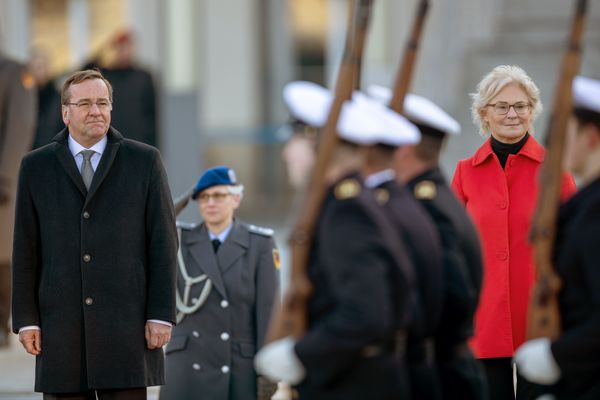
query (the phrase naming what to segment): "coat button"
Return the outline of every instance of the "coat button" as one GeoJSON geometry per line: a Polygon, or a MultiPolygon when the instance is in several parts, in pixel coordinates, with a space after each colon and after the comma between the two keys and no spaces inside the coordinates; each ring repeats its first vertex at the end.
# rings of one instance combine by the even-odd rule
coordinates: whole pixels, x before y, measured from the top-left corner
{"type": "Polygon", "coordinates": [[[192,366],[193,369],[196,370],[200,370],[201,368],[200,364],[196,363],[195,362],[192,366]]]}
{"type": "Polygon", "coordinates": [[[83,218],[85,219],[89,219],[90,217],[90,216],[89,212],[85,211],[83,213],[83,218]]]}
{"type": "Polygon", "coordinates": [[[88,305],[92,305],[93,303],[93,299],[90,297],[89,297],[85,299],[85,304],[88,305]]]}
{"type": "Polygon", "coordinates": [[[226,300],[222,300],[220,304],[222,308],[227,308],[229,305],[228,301],[226,300]]]}
{"type": "Polygon", "coordinates": [[[222,341],[226,341],[229,340],[230,336],[227,332],[225,332],[221,334],[220,337],[222,341]]]}
{"type": "Polygon", "coordinates": [[[497,253],[497,259],[503,261],[507,260],[508,256],[507,252],[501,251],[497,253]]]}
{"type": "Polygon", "coordinates": [[[223,374],[224,373],[225,374],[229,372],[230,370],[229,366],[222,366],[221,370],[223,374]]]}
{"type": "Polygon", "coordinates": [[[509,162],[509,165],[512,166],[514,165],[515,161],[515,159],[511,159],[509,162]]]}
{"type": "Polygon", "coordinates": [[[91,256],[89,254],[85,254],[83,257],[83,259],[85,262],[89,262],[91,260],[91,256]]]}
{"type": "Polygon", "coordinates": [[[498,207],[501,209],[506,209],[508,204],[507,203],[507,202],[503,200],[498,203],[498,207]]]}
{"type": "Polygon", "coordinates": [[[192,334],[194,337],[198,338],[200,335],[198,331],[193,331],[192,334]]]}

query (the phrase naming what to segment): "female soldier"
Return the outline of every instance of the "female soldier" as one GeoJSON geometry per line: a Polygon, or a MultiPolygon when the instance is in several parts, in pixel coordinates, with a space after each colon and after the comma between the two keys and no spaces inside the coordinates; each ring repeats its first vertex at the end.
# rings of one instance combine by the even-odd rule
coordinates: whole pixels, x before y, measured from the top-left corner
{"type": "MultiPolygon", "coordinates": [[[[475,317],[475,334],[471,342],[475,355],[482,360],[487,376],[491,400],[514,399],[512,361],[513,352],[525,339],[527,310],[530,290],[534,281],[534,270],[532,252],[528,237],[538,191],[537,174],[544,157],[544,149],[533,137],[533,122],[542,110],[538,88],[524,70],[515,66],[498,66],[482,79],[472,97],[472,116],[482,135],[491,137],[477,150],[473,156],[458,163],[453,179],[452,186],[459,198],[465,205],[480,233],[484,256],[484,277],[479,307],[475,317]]],[[[517,388],[517,399],[529,399],[537,396],[536,387],[518,377],[517,388]]],[[[576,188],[571,176],[564,176],[562,188],[562,199],[568,197],[576,188]]]]}
{"type": "Polygon", "coordinates": [[[221,166],[206,170],[199,180],[192,194],[192,199],[197,200],[203,221],[200,225],[181,226],[178,286],[178,324],[173,330],[171,342],[166,349],[166,372],[167,384],[161,391],[161,400],[207,399],[212,400],[256,400],[258,387],[253,362],[254,356],[264,340],[271,312],[278,290],[278,253],[272,238],[273,230],[245,224],[234,217],[235,210],[240,206],[244,186],[238,184],[234,170],[221,166]]]}

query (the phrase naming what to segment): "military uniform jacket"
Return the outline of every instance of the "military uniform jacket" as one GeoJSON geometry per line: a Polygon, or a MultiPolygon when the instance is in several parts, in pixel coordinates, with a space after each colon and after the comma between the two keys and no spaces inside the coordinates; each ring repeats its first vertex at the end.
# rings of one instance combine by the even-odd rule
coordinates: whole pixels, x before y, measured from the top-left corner
{"type": "Polygon", "coordinates": [[[308,274],[315,291],[308,303],[308,331],[295,347],[295,351],[308,373],[298,388],[301,399],[319,400],[340,399],[346,400],[359,399],[363,400],[374,396],[378,399],[394,399],[407,398],[407,371],[401,351],[394,355],[394,340],[399,330],[406,329],[413,287],[412,268],[408,254],[403,248],[394,228],[388,224],[371,192],[363,189],[358,179],[351,178],[331,187],[325,197],[309,259],[308,274]]]}
{"type": "Polygon", "coordinates": [[[407,358],[409,363],[411,390],[413,398],[428,400],[441,398],[441,389],[433,355],[433,339],[439,325],[442,311],[443,292],[442,287],[442,251],[439,235],[427,212],[423,208],[406,188],[392,180],[383,183],[373,190],[376,198],[383,208],[386,215],[397,229],[400,237],[404,242],[408,250],[415,271],[417,294],[415,301],[415,311],[409,332],[407,348],[407,358]]]}
{"type": "Polygon", "coordinates": [[[11,257],[14,220],[15,198],[19,165],[22,157],[31,147],[33,141],[36,117],[36,101],[34,89],[24,86],[28,84],[27,77],[24,73],[25,68],[20,64],[5,58],[0,53],[0,184],[8,193],[8,202],[0,205],[0,263],[9,263],[11,257]]]}
{"type": "Polygon", "coordinates": [[[117,131],[110,128],[107,145],[87,192],[68,145],[68,134],[66,129],[54,138],[53,142],[30,153],[23,159],[19,177],[13,259],[13,329],[16,334],[21,326],[40,325],[42,336],[42,354],[37,356],[35,390],[50,393],[79,392],[89,389],[130,388],[164,384],[164,358],[162,349],[147,350],[144,332],[145,322],[151,319],[175,322],[175,290],[177,238],[172,200],[159,153],[155,148],[123,138],[117,131]]]}
{"type": "Polygon", "coordinates": [[[560,211],[558,235],[556,245],[556,268],[563,284],[558,300],[560,309],[563,332],[560,338],[551,345],[552,352],[562,373],[561,391],[559,399],[600,399],[600,248],[597,243],[600,236],[600,179],[596,179],[563,205],[560,211]]]}
{"type": "MultiPolygon", "coordinates": [[[[264,341],[273,304],[278,295],[278,274],[274,260],[275,244],[270,230],[253,226],[234,220],[232,230],[215,255],[205,224],[181,229],[181,251],[188,274],[192,277],[206,274],[211,281],[213,286],[205,304],[196,312],[186,316],[174,329],[171,342],[167,347],[167,384],[161,391],[161,400],[205,399],[210,400],[255,400],[257,393],[257,378],[253,365],[253,358],[264,341]]],[[[205,282],[193,286],[191,294],[192,299],[199,298],[205,282]]],[[[179,292],[183,294],[183,281],[179,276],[179,292]]]]}
{"type": "Polygon", "coordinates": [[[412,179],[408,184],[415,197],[422,204],[433,220],[441,238],[443,253],[443,304],[439,326],[435,335],[437,363],[443,389],[444,399],[466,400],[471,399],[476,400],[486,398],[487,391],[483,371],[468,349],[465,342],[473,335],[473,320],[477,306],[482,283],[483,261],[478,236],[475,228],[462,205],[458,201],[447,184],[439,168],[434,168],[412,179]]]}

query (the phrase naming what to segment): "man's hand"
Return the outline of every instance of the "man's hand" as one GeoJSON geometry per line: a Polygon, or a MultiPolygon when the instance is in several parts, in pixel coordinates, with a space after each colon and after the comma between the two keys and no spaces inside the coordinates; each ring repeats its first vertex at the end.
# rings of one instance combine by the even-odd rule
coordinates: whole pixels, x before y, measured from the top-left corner
{"type": "Polygon", "coordinates": [[[153,322],[146,322],[145,329],[145,336],[147,344],[148,349],[155,349],[160,348],[167,344],[170,341],[172,328],[173,327],[162,324],[153,322]]]}
{"type": "Polygon", "coordinates": [[[19,340],[22,344],[25,349],[28,353],[36,356],[41,354],[41,330],[37,329],[31,330],[26,330],[19,333],[19,340]]]}

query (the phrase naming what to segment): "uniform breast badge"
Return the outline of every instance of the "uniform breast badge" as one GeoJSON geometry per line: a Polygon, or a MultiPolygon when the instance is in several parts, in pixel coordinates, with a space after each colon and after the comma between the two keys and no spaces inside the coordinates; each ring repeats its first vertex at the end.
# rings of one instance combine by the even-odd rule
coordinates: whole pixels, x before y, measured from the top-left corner
{"type": "Polygon", "coordinates": [[[414,195],[416,199],[421,200],[431,200],[435,198],[437,194],[437,190],[434,182],[428,180],[420,182],[415,186],[414,191],[414,195]]]}

